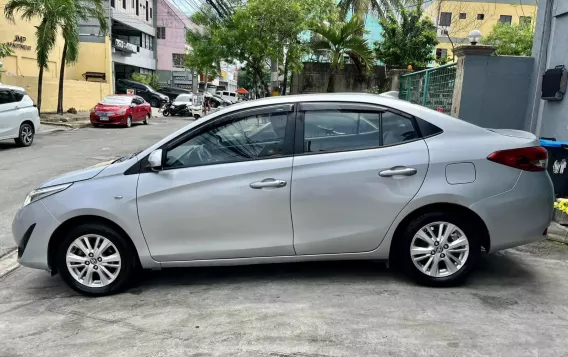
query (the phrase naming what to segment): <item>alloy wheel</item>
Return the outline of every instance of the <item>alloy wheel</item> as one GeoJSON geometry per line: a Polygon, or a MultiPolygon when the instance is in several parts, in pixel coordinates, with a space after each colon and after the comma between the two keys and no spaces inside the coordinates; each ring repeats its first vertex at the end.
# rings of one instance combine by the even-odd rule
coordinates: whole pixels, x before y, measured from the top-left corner
{"type": "Polygon", "coordinates": [[[23,144],[27,146],[28,145],[30,145],[33,140],[33,132],[32,128],[28,125],[24,125],[21,130],[21,132],[20,137],[23,144]]]}
{"type": "Polygon", "coordinates": [[[70,245],[66,254],[66,264],[69,272],[74,279],[81,284],[88,287],[103,287],[112,283],[119,275],[121,268],[121,257],[119,252],[115,245],[108,239],[102,236],[94,234],[88,234],[76,238],[70,245]]]}
{"type": "Polygon", "coordinates": [[[127,118],[127,122],[126,125],[129,129],[132,125],[132,118],[130,116],[127,118]]]}
{"type": "Polygon", "coordinates": [[[435,278],[451,276],[463,268],[468,258],[470,249],[468,238],[462,230],[454,224],[447,222],[441,221],[430,223],[418,230],[411,241],[410,250],[411,258],[416,268],[422,273],[435,278]]]}

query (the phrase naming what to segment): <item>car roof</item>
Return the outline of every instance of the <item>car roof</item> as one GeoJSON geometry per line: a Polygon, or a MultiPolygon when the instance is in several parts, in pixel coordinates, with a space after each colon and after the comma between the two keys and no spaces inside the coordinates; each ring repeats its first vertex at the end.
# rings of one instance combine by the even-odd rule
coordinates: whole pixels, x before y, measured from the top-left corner
{"type": "Polygon", "coordinates": [[[210,115],[211,120],[217,116],[236,111],[270,105],[281,104],[304,102],[350,102],[376,105],[390,109],[395,109],[425,120],[435,125],[440,127],[444,130],[464,132],[470,130],[480,130],[485,131],[485,129],[446,114],[390,96],[362,93],[322,93],[320,94],[304,94],[284,96],[267,97],[250,101],[239,102],[210,115]]]}
{"type": "Polygon", "coordinates": [[[4,89],[8,89],[21,91],[26,92],[24,88],[22,87],[8,85],[2,84],[0,82],[0,88],[4,89]]]}

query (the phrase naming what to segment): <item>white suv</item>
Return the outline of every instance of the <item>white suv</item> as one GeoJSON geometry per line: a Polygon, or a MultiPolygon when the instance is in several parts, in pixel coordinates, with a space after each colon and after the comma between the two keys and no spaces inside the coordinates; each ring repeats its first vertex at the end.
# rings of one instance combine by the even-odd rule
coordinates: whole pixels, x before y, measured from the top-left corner
{"type": "Polygon", "coordinates": [[[26,93],[24,88],[0,84],[0,140],[9,139],[14,139],[19,146],[30,146],[33,141],[35,133],[39,130],[40,124],[39,113],[32,99],[26,93]]]}

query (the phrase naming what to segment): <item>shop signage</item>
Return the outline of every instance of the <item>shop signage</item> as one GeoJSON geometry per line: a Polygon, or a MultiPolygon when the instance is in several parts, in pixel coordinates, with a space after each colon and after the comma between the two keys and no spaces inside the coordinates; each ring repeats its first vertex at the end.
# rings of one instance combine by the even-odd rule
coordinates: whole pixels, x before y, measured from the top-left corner
{"type": "Polygon", "coordinates": [[[135,90],[133,89],[126,89],[126,94],[129,95],[133,95],[135,94],[135,90]]]}
{"type": "Polygon", "coordinates": [[[113,47],[117,49],[118,50],[125,52],[134,53],[138,52],[137,48],[138,47],[134,45],[122,40],[118,39],[114,39],[113,43],[113,47]]]}
{"type": "Polygon", "coordinates": [[[27,39],[25,36],[15,35],[14,40],[11,42],[6,42],[5,44],[10,47],[17,49],[27,50],[27,51],[31,50],[31,46],[25,44],[25,43],[27,39]]]}

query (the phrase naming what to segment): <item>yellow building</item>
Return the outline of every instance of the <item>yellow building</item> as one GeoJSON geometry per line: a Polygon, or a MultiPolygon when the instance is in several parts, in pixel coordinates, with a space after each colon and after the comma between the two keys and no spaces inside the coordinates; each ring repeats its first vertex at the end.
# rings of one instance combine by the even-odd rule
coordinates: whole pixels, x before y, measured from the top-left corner
{"type": "Polygon", "coordinates": [[[465,44],[470,44],[467,35],[472,30],[477,29],[484,35],[488,35],[492,30],[493,26],[499,22],[517,24],[521,22],[529,23],[534,27],[536,17],[538,0],[487,0],[483,1],[477,0],[433,0],[424,11],[437,26],[437,36],[439,43],[436,47],[436,58],[447,56],[449,60],[453,60],[453,48],[465,44]]]}
{"type": "MultiPolygon", "coordinates": [[[[80,111],[90,109],[101,99],[112,92],[112,57],[109,36],[101,37],[98,41],[92,42],[83,41],[88,36],[81,36],[79,59],[74,65],[66,67],[64,78],[64,109],[73,107],[80,111]]],[[[39,25],[40,19],[29,21],[22,20],[18,13],[15,17],[15,23],[8,22],[3,15],[3,10],[8,0],[0,0],[0,43],[6,43],[13,49],[13,55],[1,58],[2,65],[2,83],[24,87],[33,100],[37,100],[37,77],[40,69],[37,64],[35,26],[39,25]]],[[[48,69],[44,71],[42,103],[42,112],[52,112],[56,110],[57,104],[58,83],[63,45],[62,37],[58,36],[55,45],[48,58],[48,69]]]]}

